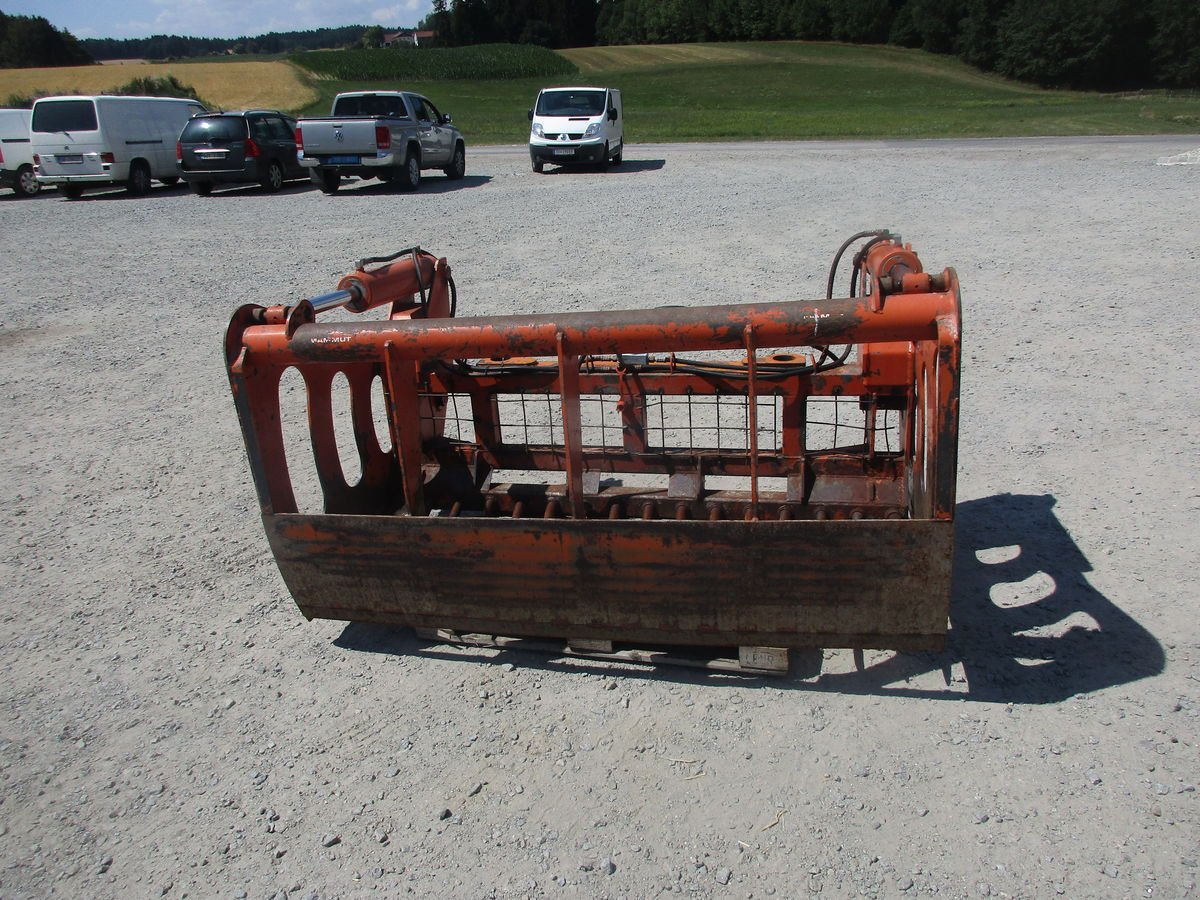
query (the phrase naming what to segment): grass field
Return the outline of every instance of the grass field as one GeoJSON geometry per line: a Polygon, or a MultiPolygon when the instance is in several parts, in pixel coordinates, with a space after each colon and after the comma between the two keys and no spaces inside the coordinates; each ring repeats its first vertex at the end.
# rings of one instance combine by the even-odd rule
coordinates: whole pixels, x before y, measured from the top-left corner
{"type": "Polygon", "coordinates": [[[986,75],[955,60],[914,50],[816,43],[782,42],[587,48],[561,51],[580,71],[579,75],[503,80],[404,80],[344,81],[314,78],[283,61],[191,63],[0,71],[0,95],[38,90],[109,90],[139,74],[173,74],[209,101],[230,108],[257,104],[305,114],[327,114],[333,95],[342,90],[408,88],[427,94],[441,110],[450,112],[471,144],[523,143],[529,134],[526,113],[540,87],[552,84],[591,83],[622,88],[626,113],[626,133],[631,142],[758,139],[1000,136],[1161,133],[1200,133],[1200,94],[1162,92],[1107,94],[1043,90],[986,75]]]}
{"type": "MultiPolygon", "coordinates": [[[[527,139],[526,111],[543,85],[576,82],[602,84],[623,89],[627,134],[631,142],[760,139],[1004,136],[1200,132],[1200,95],[1193,93],[1106,94],[1044,90],[986,75],[953,59],[914,50],[815,43],[783,42],[586,48],[562,51],[581,71],[565,79],[411,82],[403,86],[424,92],[441,108],[448,110],[473,143],[521,143],[527,139]]],[[[305,112],[324,112],[337,90],[379,88],[378,82],[322,82],[316,85],[320,97],[305,112]]]]}
{"type": "Polygon", "coordinates": [[[316,95],[307,78],[293,66],[283,61],[257,61],[229,60],[216,62],[154,63],[137,63],[75,67],[23,69],[0,69],[0,100],[14,94],[25,95],[59,93],[100,93],[112,90],[138,77],[160,77],[173,74],[181,83],[193,87],[204,100],[228,109],[254,107],[297,109],[311,104],[316,95]]]}
{"type": "Polygon", "coordinates": [[[548,49],[531,45],[488,44],[463,47],[389,51],[369,50],[347,50],[339,52],[310,52],[292,55],[291,60],[321,80],[450,80],[454,79],[495,80],[525,77],[559,77],[575,73],[576,67],[560,54],[548,49]]]}

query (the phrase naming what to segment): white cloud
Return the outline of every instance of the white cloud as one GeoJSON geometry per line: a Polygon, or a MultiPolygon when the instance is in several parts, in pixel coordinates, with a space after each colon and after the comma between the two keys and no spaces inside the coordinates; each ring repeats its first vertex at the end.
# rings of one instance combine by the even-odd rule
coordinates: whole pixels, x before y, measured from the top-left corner
{"type": "Polygon", "coordinates": [[[124,38],[163,34],[228,38],[272,32],[305,30],[360,24],[379,24],[391,27],[413,27],[431,10],[431,0],[404,0],[381,8],[376,0],[345,0],[330,2],[315,0],[182,0],[152,0],[149,4],[135,0],[116,0],[108,5],[74,9],[71,15],[53,23],[79,36],[124,38]]]}
{"type": "Polygon", "coordinates": [[[390,7],[380,8],[374,10],[370,13],[371,21],[381,24],[389,24],[399,21],[404,9],[401,5],[395,5],[390,7]]]}
{"type": "Polygon", "coordinates": [[[431,0],[402,0],[402,2],[373,10],[371,14],[374,20],[378,22],[414,24],[430,12],[432,5],[431,0]]]}

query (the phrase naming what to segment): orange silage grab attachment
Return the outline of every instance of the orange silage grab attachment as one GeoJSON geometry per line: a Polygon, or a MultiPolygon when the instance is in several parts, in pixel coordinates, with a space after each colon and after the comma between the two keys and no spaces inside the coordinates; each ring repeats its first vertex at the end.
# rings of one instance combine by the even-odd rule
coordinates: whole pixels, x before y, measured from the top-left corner
{"type": "Polygon", "coordinates": [[[333,292],[290,306],[244,306],[235,313],[225,338],[228,369],[269,541],[283,577],[305,616],[562,641],[581,647],[703,645],[752,648],[830,647],[925,649],[942,646],[949,608],[955,498],[959,360],[959,291],[955,272],[927,273],[911,248],[886,231],[852,237],[836,254],[825,300],[520,316],[459,318],[449,264],[420,249],[361,263],[333,292]],[[280,379],[293,368],[304,378],[308,437],[324,508],[299,510],[292,482],[309,457],[284,441],[280,379]],[[335,399],[347,406],[359,477],[347,480],[338,450],[335,399]],[[336,307],[358,312],[388,305],[388,318],[327,322],[320,314],[336,307]],[[833,297],[840,260],[855,243],[847,297],[833,297]]]}

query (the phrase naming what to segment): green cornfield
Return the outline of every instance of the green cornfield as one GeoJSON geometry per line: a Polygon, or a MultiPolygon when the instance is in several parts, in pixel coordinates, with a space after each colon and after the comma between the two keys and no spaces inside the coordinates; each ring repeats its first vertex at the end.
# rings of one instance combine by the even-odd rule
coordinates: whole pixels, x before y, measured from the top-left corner
{"type": "Polygon", "coordinates": [[[562,56],[548,49],[531,45],[489,44],[454,48],[345,50],[341,51],[313,51],[292,55],[289,59],[318,78],[345,81],[434,81],[451,80],[462,81],[554,77],[577,73],[577,67],[562,56]]]}

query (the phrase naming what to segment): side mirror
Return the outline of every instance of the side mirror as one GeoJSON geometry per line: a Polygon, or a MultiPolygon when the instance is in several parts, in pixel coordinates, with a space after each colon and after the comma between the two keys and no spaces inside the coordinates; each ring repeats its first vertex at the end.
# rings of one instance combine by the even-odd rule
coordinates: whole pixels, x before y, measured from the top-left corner
{"type": "Polygon", "coordinates": [[[532,108],[531,107],[528,111],[528,116],[529,122],[533,120],[534,113],[532,108]]]}
{"type": "Polygon", "coordinates": [[[616,122],[618,117],[617,110],[614,108],[610,108],[608,112],[608,119],[612,122],[616,122]]]}
{"type": "Polygon", "coordinates": [[[441,124],[446,125],[451,124],[453,120],[450,114],[446,113],[441,115],[441,124]]]}

